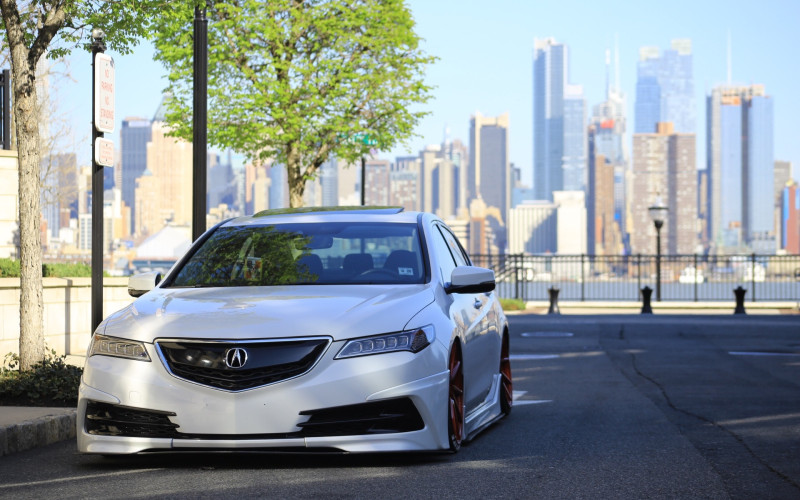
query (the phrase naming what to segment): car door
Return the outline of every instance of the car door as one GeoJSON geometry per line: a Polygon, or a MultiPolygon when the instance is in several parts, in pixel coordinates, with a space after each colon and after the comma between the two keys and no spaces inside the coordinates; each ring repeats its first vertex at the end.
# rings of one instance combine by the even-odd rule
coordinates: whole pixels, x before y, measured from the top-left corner
{"type": "MultiPolygon", "coordinates": [[[[454,305],[451,309],[451,315],[458,315],[458,319],[452,318],[459,324],[465,325],[463,350],[465,386],[465,400],[468,413],[484,401],[491,388],[493,376],[498,371],[499,344],[492,330],[489,315],[491,308],[491,294],[479,293],[453,293],[454,305]]],[[[456,266],[466,266],[471,264],[455,236],[445,225],[437,224],[438,231],[447,246],[447,250],[456,266]]]]}

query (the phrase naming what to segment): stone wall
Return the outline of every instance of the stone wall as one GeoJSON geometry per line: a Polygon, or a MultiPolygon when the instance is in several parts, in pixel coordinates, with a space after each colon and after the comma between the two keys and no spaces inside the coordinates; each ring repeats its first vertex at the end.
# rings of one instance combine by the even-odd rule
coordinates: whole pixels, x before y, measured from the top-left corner
{"type": "MultiPolygon", "coordinates": [[[[43,278],[43,288],[44,310],[43,318],[45,339],[48,348],[55,349],[58,354],[85,354],[91,335],[91,278],[43,278]]],[[[17,353],[19,348],[19,278],[0,278],[0,365],[5,354],[11,352],[17,353]]],[[[128,278],[104,278],[104,303],[103,318],[127,305],[135,299],[127,294],[128,278]]]]}

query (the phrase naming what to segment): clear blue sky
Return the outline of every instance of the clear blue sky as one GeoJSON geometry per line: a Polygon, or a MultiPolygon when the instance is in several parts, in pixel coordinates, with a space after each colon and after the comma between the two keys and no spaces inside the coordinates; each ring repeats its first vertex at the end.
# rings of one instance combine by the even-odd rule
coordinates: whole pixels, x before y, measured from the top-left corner
{"type": "MultiPolygon", "coordinates": [[[[440,143],[446,123],[451,128],[451,136],[468,142],[469,118],[476,110],[488,116],[510,112],[510,160],[523,169],[523,179],[529,184],[532,168],[532,55],[534,38],[554,37],[570,47],[570,82],[583,85],[589,109],[605,97],[605,49],[613,49],[615,34],[619,41],[621,86],[627,98],[628,130],[632,130],[638,48],[647,44],[667,48],[672,38],[691,38],[693,46],[698,142],[698,167],[705,167],[705,96],[714,85],[726,82],[727,40],[731,33],[733,83],[761,83],[775,100],[774,146],[775,158],[793,161],[796,179],[800,171],[800,0],[762,0],[756,3],[715,0],[632,1],[612,0],[590,1],[564,0],[557,2],[525,0],[411,0],[410,5],[426,51],[441,58],[428,72],[428,82],[435,86],[434,99],[426,106],[432,113],[420,125],[408,151],[398,149],[380,155],[387,157],[417,152],[427,144],[440,143]]],[[[152,61],[152,48],[145,43],[131,56],[115,56],[117,72],[117,114],[120,119],[127,116],[153,117],[165,84],[163,67],[152,61]]],[[[76,139],[86,138],[90,130],[90,57],[83,54],[72,57],[71,72],[76,82],[65,89],[65,110],[75,114],[76,139]]],[[[88,139],[79,150],[79,161],[89,162],[88,139]]]]}

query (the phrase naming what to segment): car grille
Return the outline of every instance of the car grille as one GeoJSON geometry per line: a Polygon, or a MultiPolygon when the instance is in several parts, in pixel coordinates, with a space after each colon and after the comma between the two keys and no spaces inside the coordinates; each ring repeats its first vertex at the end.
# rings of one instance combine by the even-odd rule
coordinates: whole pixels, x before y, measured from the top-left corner
{"type": "Polygon", "coordinates": [[[400,398],[345,406],[304,411],[299,415],[311,415],[307,421],[299,424],[300,431],[285,433],[259,434],[205,434],[183,433],[178,430],[179,425],[170,421],[169,417],[177,414],[170,412],[134,408],[91,401],[87,403],[86,418],[84,424],[87,433],[94,435],[157,438],[220,440],[288,439],[295,438],[358,435],[410,432],[424,428],[424,422],[412,401],[407,398],[400,398]]]}
{"type": "Polygon", "coordinates": [[[168,417],[177,415],[175,413],[159,411],[137,409],[91,401],[87,403],[85,426],[86,432],[93,435],[138,437],[159,438],[171,438],[177,434],[178,425],[171,422],[168,417]]]}
{"type": "Polygon", "coordinates": [[[325,350],[330,341],[327,337],[297,340],[283,341],[214,342],[172,341],[158,341],[156,344],[169,370],[174,376],[203,385],[227,391],[242,391],[282,381],[301,375],[311,369],[325,350]],[[233,368],[225,361],[229,350],[236,348],[243,349],[247,354],[239,357],[239,363],[245,360],[241,367],[233,368]]]}
{"type": "Polygon", "coordinates": [[[424,429],[424,423],[413,402],[407,398],[400,398],[317,410],[303,411],[300,415],[312,415],[308,421],[297,425],[303,429],[299,434],[305,437],[377,434],[407,432],[424,429]]]}

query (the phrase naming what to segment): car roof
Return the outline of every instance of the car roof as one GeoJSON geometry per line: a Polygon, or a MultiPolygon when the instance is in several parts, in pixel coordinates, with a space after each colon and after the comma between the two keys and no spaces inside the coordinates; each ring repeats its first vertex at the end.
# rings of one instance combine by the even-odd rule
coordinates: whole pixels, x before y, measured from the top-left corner
{"type": "Polygon", "coordinates": [[[265,210],[250,216],[238,217],[227,222],[222,226],[259,225],[290,223],[352,222],[416,223],[421,213],[412,211],[406,211],[401,207],[367,206],[341,206],[337,207],[307,207],[265,210]]]}

